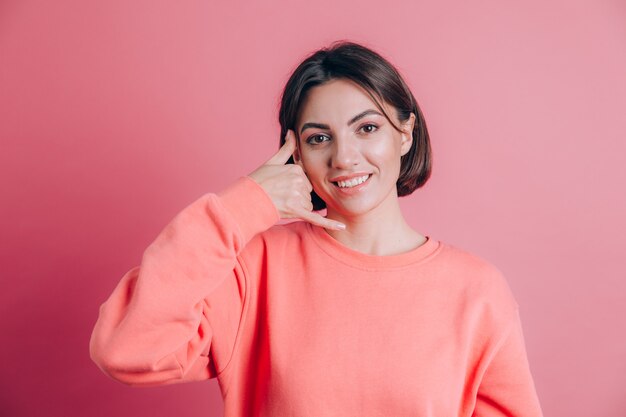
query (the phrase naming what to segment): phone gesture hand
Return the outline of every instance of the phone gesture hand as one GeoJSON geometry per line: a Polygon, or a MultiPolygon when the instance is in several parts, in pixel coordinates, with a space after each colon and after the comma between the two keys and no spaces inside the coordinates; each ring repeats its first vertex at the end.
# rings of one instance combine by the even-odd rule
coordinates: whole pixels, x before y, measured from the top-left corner
{"type": "Polygon", "coordinates": [[[280,218],[299,218],[321,227],[338,230],[345,230],[345,224],[329,219],[314,212],[310,194],[313,188],[301,166],[294,164],[286,164],[296,148],[296,140],[292,131],[288,130],[285,140],[285,144],[267,161],[248,176],[258,183],[269,195],[280,214],[280,218]]]}

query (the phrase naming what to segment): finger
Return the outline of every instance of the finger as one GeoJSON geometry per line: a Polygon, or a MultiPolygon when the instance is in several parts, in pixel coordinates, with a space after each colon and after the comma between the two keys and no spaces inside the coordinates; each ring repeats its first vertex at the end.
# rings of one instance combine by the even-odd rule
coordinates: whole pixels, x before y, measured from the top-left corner
{"type": "Polygon", "coordinates": [[[312,212],[314,208],[314,207],[310,198],[310,195],[307,195],[307,197],[303,197],[301,201],[302,205],[307,211],[312,212]]]}
{"type": "MultiPolygon", "coordinates": [[[[311,193],[313,191],[313,187],[309,179],[308,178],[307,176],[306,178],[306,182],[309,193],[311,193]]],[[[306,177],[306,174],[305,175],[306,177]]]]}
{"type": "Polygon", "coordinates": [[[306,194],[310,194],[313,190],[312,184],[310,182],[306,174],[302,173],[303,180],[303,184],[304,188],[307,192],[306,194]]]}
{"type": "Polygon", "coordinates": [[[345,230],[346,227],[343,223],[326,218],[316,213],[303,210],[297,212],[299,217],[309,222],[318,226],[330,229],[339,230],[345,230]]]}
{"type": "Polygon", "coordinates": [[[289,159],[292,155],[296,147],[296,143],[295,139],[291,130],[288,130],[285,138],[285,142],[283,146],[279,149],[277,153],[270,158],[265,164],[272,165],[284,165],[289,159]]]}

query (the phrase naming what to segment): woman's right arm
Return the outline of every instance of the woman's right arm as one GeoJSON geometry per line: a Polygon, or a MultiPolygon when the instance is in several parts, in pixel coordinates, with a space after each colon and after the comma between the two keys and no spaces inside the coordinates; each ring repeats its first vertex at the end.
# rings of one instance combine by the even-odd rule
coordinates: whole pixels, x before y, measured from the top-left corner
{"type": "MultiPolygon", "coordinates": [[[[254,236],[272,226],[281,218],[300,218],[323,227],[337,227],[340,223],[313,212],[310,197],[312,187],[300,166],[285,164],[296,148],[293,132],[289,131],[286,143],[263,165],[218,194],[208,193],[185,208],[170,222],[145,251],[140,265],[127,272],[101,307],[90,341],[90,356],[108,376],[130,385],[158,385],[216,377],[228,365],[243,314],[246,292],[251,286],[236,258],[254,236]]],[[[250,257],[264,256],[260,253],[248,253],[250,257]]],[[[257,245],[254,250],[261,251],[264,245],[257,245]]]]}
{"type": "Polygon", "coordinates": [[[229,360],[242,312],[246,282],[240,268],[236,268],[237,257],[247,244],[256,234],[269,228],[279,220],[279,213],[268,194],[249,175],[240,178],[220,193],[204,195],[177,214],[144,252],[141,263],[127,272],[101,307],[89,344],[91,358],[107,375],[129,385],[160,385],[215,377],[229,360]],[[215,306],[210,303],[210,296],[217,293],[215,306]]]}

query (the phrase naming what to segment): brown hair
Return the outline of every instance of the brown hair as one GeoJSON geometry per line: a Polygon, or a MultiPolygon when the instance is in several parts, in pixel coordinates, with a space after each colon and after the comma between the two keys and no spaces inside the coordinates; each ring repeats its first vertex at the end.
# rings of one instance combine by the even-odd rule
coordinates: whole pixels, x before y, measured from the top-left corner
{"type": "MultiPolygon", "coordinates": [[[[413,131],[413,141],[410,151],[401,157],[401,165],[399,177],[396,184],[398,197],[408,195],[427,182],[431,172],[432,154],[426,123],[418,103],[396,68],[379,54],[364,46],[350,41],[334,41],[330,46],[317,50],[300,63],[288,80],[283,91],[279,113],[279,121],[281,128],[279,147],[284,144],[287,130],[292,129],[298,138],[296,125],[301,108],[308,91],[331,80],[342,78],[352,80],[365,89],[393,127],[400,131],[381,105],[379,99],[395,107],[400,122],[407,121],[412,112],[416,115],[413,131]]],[[[327,204],[312,190],[311,199],[315,211],[324,209],[327,204]]],[[[292,156],[287,163],[294,163],[292,156]]]]}

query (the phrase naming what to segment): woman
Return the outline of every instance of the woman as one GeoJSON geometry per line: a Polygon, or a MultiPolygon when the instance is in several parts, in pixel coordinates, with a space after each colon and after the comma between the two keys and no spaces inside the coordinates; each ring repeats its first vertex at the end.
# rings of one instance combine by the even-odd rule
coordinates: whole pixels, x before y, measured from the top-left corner
{"type": "Polygon", "coordinates": [[[376,52],[355,43],[339,42],[313,53],[298,66],[285,87],[280,111],[281,149],[264,164],[218,193],[207,193],[181,211],[146,250],[140,265],[127,272],[102,307],[90,341],[90,356],[106,374],[129,385],[159,385],[217,378],[224,398],[226,416],[542,416],[527,358],[517,302],[500,270],[483,259],[412,230],[401,213],[397,197],[410,194],[429,178],[431,155],[427,128],[416,100],[394,67],[376,52]],[[296,218],[304,220],[277,225],[279,218],[296,218]],[[327,207],[326,218],[316,212],[327,207]]]}

